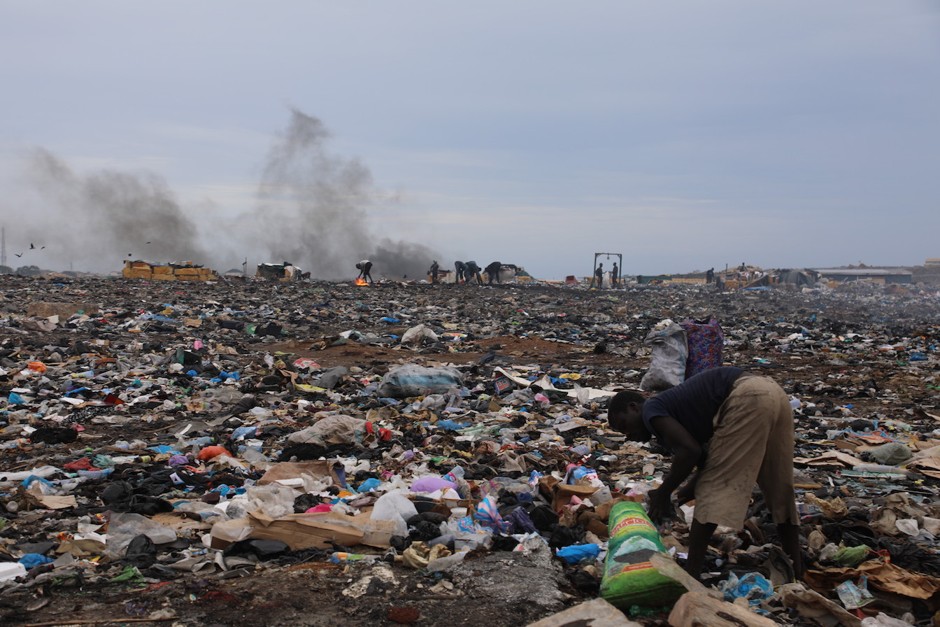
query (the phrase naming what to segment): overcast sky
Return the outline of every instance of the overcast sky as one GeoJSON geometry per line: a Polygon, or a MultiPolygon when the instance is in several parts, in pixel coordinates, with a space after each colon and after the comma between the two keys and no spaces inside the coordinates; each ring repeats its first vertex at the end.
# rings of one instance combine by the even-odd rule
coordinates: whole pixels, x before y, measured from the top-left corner
{"type": "MultiPolygon", "coordinates": [[[[29,167],[38,147],[52,154],[80,178],[113,171],[161,179],[209,247],[227,251],[215,263],[237,266],[245,255],[254,263],[271,254],[240,238],[235,251],[212,227],[259,208],[258,190],[269,155],[296,110],[318,119],[329,130],[328,153],[342,163],[358,163],[371,173],[372,192],[362,208],[374,233],[431,247],[448,267],[458,258],[521,264],[537,277],[591,274],[594,252],[623,252],[625,274],[689,271],[745,262],[770,267],[875,264],[911,265],[940,255],[940,11],[936,2],[899,0],[794,1],[716,0],[665,2],[608,1],[434,2],[61,1],[0,0],[0,212],[10,254],[39,238],[48,248],[32,262],[57,269],[67,264],[61,242],[75,233],[53,228],[29,167]]],[[[96,250],[83,257],[72,243],[67,262],[91,268],[96,250]]],[[[71,218],[58,212],[54,224],[68,224],[71,218]]]]}

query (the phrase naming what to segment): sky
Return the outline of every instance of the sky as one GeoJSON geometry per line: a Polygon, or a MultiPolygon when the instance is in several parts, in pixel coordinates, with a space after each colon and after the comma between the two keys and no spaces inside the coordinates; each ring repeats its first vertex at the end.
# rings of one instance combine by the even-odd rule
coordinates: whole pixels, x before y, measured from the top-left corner
{"type": "Polygon", "coordinates": [[[188,257],[221,270],[267,261],[291,260],[323,278],[354,276],[356,260],[373,258],[376,276],[413,272],[434,257],[446,268],[456,259],[520,264],[534,276],[549,279],[591,274],[595,252],[623,253],[623,274],[682,272],[747,263],[768,268],[922,264],[926,257],[940,257],[940,5],[926,0],[651,1],[383,2],[164,0],[160,2],[0,0],[0,220],[6,231],[8,265],[33,264],[52,269],[115,271],[127,257],[166,261],[188,257]]]}

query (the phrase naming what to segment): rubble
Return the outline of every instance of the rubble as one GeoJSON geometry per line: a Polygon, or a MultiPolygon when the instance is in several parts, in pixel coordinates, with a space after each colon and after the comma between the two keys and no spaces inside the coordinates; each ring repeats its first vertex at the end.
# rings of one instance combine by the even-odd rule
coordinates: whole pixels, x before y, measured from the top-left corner
{"type": "MultiPolygon", "coordinates": [[[[606,402],[618,389],[637,388],[654,361],[649,338],[667,321],[714,320],[724,338],[722,361],[773,376],[790,395],[797,426],[797,488],[808,571],[802,584],[786,584],[786,566],[772,546],[773,526],[758,507],[742,531],[716,535],[703,578],[709,588],[689,591],[673,608],[629,608],[630,620],[649,625],[743,615],[735,620],[802,625],[898,620],[928,624],[940,607],[938,479],[940,475],[940,299],[935,289],[869,285],[720,292],[709,285],[637,285],[609,292],[529,283],[491,287],[384,282],[366,286],[320,282],[204,281],[193,283],[92,278],[38,279],[6,275],[0,278],[0,616],[4,624],[44,623],[67,611],[76,621],[175,620],[177,624],[254,622],[308,624],[312,616],[345,624],[529,622],[558,619],[569,605],[602,619],[602,607],[581,603],[598,597],[611,507],[622,499],[641,500],[667,466],[657,447],[629,442],[606,426],[606,402]],[[861,600],[850,609],[839,588],[861,600]],[[742,598],[721,601],[719,588],[742,598]]],[[[682,560],[690,509],[660,529],[664,546],[682,560]]]]}

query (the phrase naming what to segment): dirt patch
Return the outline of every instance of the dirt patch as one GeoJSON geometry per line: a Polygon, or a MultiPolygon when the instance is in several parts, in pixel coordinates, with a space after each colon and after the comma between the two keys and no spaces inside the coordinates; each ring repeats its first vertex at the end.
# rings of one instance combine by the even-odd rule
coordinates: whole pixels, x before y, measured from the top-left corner
{"type": "Polygon", "coordinates": [[[261,352],[284,353],[299,357],[313,358],[321,367],[351,366],[370,367],[385,366],[401,363],[441,363],[468,364],[476,362],[492,354],[502,358],[504,363],[517,364],[584,364],[628,367],[623,356],[610,352],[595,353],[593,349],[588,349],[568,343],[545,340],[537,337],[498,336],[467,343],[453,343],[443,348],[438,347],[413,349],[407,347],[363,344],[352,341],[336,344],[336,339],[293,339],[288,341],[257,345],[254,349],[261,352]]]}

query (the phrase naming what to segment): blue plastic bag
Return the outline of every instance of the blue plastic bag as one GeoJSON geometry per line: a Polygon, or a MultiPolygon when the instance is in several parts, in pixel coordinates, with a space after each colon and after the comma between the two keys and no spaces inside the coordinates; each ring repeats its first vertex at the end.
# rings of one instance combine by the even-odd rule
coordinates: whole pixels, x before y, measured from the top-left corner
{"type": "Polygon", "coordinates": [[[600,552],[600,546],[596,544],[582,544],[578,545],[571,545],[557,550],[556,555],[569,564],[577,564],[586,561],[591,561],[596,560],[600,552]]]}
{"type": "Polygon", "coordinates": [[[18,561],[28,570],[41,565],[52,563],[54,560],[41,554],[35,553],[26,553],[18,561]]]}

